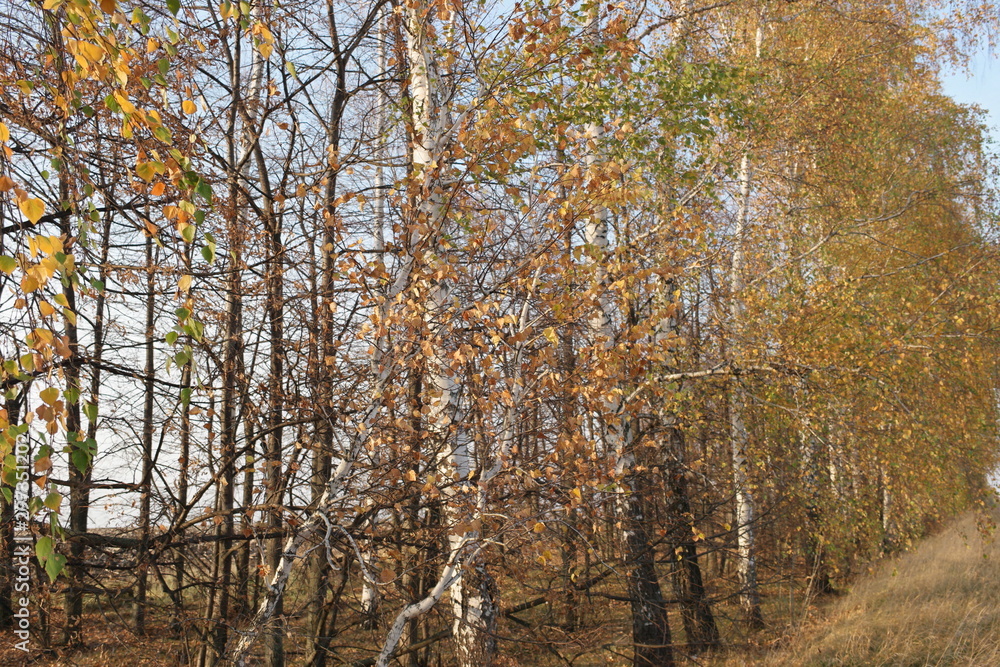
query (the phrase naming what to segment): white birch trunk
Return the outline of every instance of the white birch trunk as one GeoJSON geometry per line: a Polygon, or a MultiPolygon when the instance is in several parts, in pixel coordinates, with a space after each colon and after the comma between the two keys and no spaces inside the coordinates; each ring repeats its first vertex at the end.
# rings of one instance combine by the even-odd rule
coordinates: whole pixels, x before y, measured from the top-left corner
{"type": "MultiPolygon", "coordinates": [[[[749,465],[747,454],[749,438],[744,419],[746,400],[742,388],[734,380],[729,399],[730,435],[735,497],[735,514],[737,537],[738,574],[740,586],[740,603],[745,620],[752,625],[759,625],[762,619],[757,584],[754,544],[754,502],[749,486],[749,465]]],[[[745,243],[749,217],[751,179],[748,153],[744,152],[741,160],[739,173],[740,201],[737,216],[730,280],[731,292],[731,316],[733,331],[738,331],[744,321],[744,305],[742,299],[745,243]]]]}
{"type": "Polygon", "coordinates": [[[445,315],[453,304],[444,251],[440,243],[445,205],[442,199],[443,184],[439,172],[443,166],[442,150],[446,139],[447,112],[440,105],[442,94],[433,45],[429,37],[431,5],[415,2],[404,6],[405,30],[410,69],[409,87],[413,108],[412,172],[419,192],[416,211],[417,225],[433,240],[430,261],[431,280],[425,318],[431,349],[428,362],[431,393],[428,416],[428,430],[435,435],[439,450],[437,462],[438,473],[445,481],[454,480],[443,489],[445,523],[448,528],[448,558],[437,583],[425,598],[406,607],[396,618],[376,663],[380,667],[386,665],[395,651],[407,622],[432,609],[446,591],[450,593],[453,615],[453,638],[459,664],[465,667],[490,664],[495,645],[490,636],[495,629],[496,613],[489,576],[481,567],[477,571],[478,585],[470,586],[463,579],[463,568],[473,561],[480,548],[478,532],[464,527],[474,524],[479,505],[472,485],[468,483],[472,470],[468,438],[462,426],[461,405],[461,388],[443,345],[446,336],[445,315]]]}
{"type": "MultiPolygon", "coordinates": [[[[746,410],[746,396],[736,377],[731,388],[729,399],[730,435],[735,497],[735,515],[737,535],[737,552],[738,576],[741,589],[740,602],[745,620],[748,624],[756,626],[762,623],[756,571],[754,525],[754,502],[749,486],[749,464],[747,453],[749,438],[744,418],[746,410]]],[[[745,305],[743,301],[746,236],[749,227],[751,184],[751,173],[749,149],[745,149],[741,159],[738,177],[739,187],[739,198],[730,277],[731,305],[730,317],[734,336],[744,325],[745,305]]],[[[759,17],[755,36],[755,59],[760,60],[763,38],[763,17],[759,17]]]]}

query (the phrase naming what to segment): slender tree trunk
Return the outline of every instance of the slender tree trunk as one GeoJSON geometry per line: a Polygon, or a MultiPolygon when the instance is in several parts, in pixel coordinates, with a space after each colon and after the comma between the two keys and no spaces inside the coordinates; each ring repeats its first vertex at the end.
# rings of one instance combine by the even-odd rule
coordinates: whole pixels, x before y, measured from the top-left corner
{"type": "MultiPolygon", "coordinates": [[[[188,503],[191,430],[190,400],[191,394],[191,361],[182,369],[181,386],[181,406],[179,444],[177,503],[178,513],[186,511],[188,503]]],[[[184,631],[184,604],[187,568],[187,548],[179,545],[174,551],[175,564],[174,571],[176,598],[177,603],[171,629],[176,637],[181,636],[184,631]]],[[[183,544],[186,530],[182,527],[176,533],[178,542],[183,544]]]]}
{"type": "MultiPolygon", "coordinates": [[[[67,590],[66,624],[64,628],[64,643],[75,646],[83,644],[82,625],[83,598],[80,589],[87,570],[83,561],[84,549],[80,542],[74,541],[71,545],[71,565],[69,573],[73,595],[67,590]]],[[[69,469],[70,493],[70,529],[75,533],[81,534],[87,532],[92,464],[91,455],[74,458],[72,454],[69,469]]],[[[67,403],[66,429],[68,436],[83,442],[81,411],[79,401],[67,403]]],[[[66,367],[65,375],[68,389],[82,396],[81,387],[80,367],[74,363],[66,367]]],[[[74,357],[80,356],[78,332],[75,320],[67,317],[65,326],[71,352],[74,357]]],[[[63,292],[68,304],[68,311],[75,314],[77,310],[75,290],[69,283],[63,292]]],[[[65,176],[61,176],[59,183],[63,201],[68,201],[69,191],[65,176]]],[[[66,223],[63,233],[69,239],[72,232],[66,223]]],[[[82,442],[73,447],[79,447],[82,442]]]]}
{"type": "Polygon", "coordinates": [[[800,429],[800,441],[802,468],[802,479],[807,523],[806,527],[805,548],[806,563],[809,570],[808,581],[808,593],[809,597],[828,594],[834,592],[826,563],[822,521],[821,475],[822,465],[820,454],[822,444],[812,431],[812,426],[808,417],[803,417],[800,429]]]}
{"type": "MultiPolygon", "coordinates": [[[[265,190],[266,223],[268,236],[268,248],[266,314],[269,322],[270,346],[270,363],[268,387],[269,400],[267,424],[268,430],[266,454],[267,476],[267,503],[271,510],[269,514],[269,528],[276,536],[268,540],[268,569],[272,572],[276,571],[281,560],[283,539],[280,535],[283,527],[284,487],[282,473],[284,390],[284,344],[283,249],[281,219],[273,210],[269,190],[265,190]]],[[[283,604],[280,600],[276,613],[278,622],[274,624],[267,640],[267,664],[271,667],[283,667],[285,661],[283,617],[283,604]]]]}
{"type": "MultiPolygon", "coordinates": [[[[644,496],[649,492],[647,474],[637,471],[634,450],[637,423],[622,415],[624,407],[618,399],[605,405],[606,418],[599,420],[600,438],[616,459],[615,474],[623,481],[615,500],[615,508],[622,526],[621,545],[632,614],[633,667],[665,667],[674,665],[667,609],[655,568],[655,558],[647,532],[644,496]],[[609,421],[621,418],[623,423],[616,425],[609,421]]],[[[599,291],[597,308],[588,323],[595,344],[610,345],[613,338],[613,305],[607,289],[608,278],[604,263],[609,247],[609,212],[603,205],[588,219],[585,230],[586,243],[594,250],[595,282],[599,291]]],[[[592,123],[587,127],[587,137],[595,143],[603,136],[600,124],[592,123]]],[[[593,168],[599,160],[595,149],[586,156],[588,169],[593,168]]]]}
{"type": "MultiPolygon", "coordinates": [[[[750,487],[748,453],[749,437],[744,418],[746,411],[746,399],[743,388],[737,380],[731,384],[729,395],[730,441],[735,491],[738,571],[740,587],[740,603],[745,623],[753,628],[763,625],[758,589],[754,537],[754,502],[750,487]]],[[[735,232],[734,248],[730,275],[731,295],[731,316],[733,331],[740,331],[744,323],[743,280],[745,245],[750,212],[751,177],[748,152],[744,152],[739,169],[740,201],[735,232]]],[[[760,30],[758,28],[758,55],[759,51],[760,30]]]]}
{"type": "Polygon", "coordinates": [[[145,619],[148,578],[148,546],[151,535],[151,496],[152,476],[154,390],[153,380],[155,369],[154,347],[155,325],[155,269],[152,236],[146,236],[145,247],[147,299],[145,325],[145,377],[143,422],[142,437],[142,461],[141,465],[139,522],[140,528],[140,545],[137,556],[136,589],[133,611],[133,621],[134,631],[140,636],[145,634],[145,619]]]}
{"type": "MultiPolygon", "coordinates": [[[[87,532],[92,462],[90,455],[83,455],[81,448],[83,441],[81,411],[79,401],[67,401],[65,425],[70,453],[68,472],[70,529],[75,532],[87,532]]],[[[83,645],[82,613],[84,600],[80,591],[85,574],[82,543],[73,542],[71,548],[67,571],[69,582],[65,599],[66,622],[63,633],[63,642],[70,646],[83,645]]],[[[71,144],[66,125],[67,117],[64,113],[58,120],[52,154],[63,163],[59,170],[59,206],[72,206],[72,188],[68,171],[71,144]]],[[[60,14],[54,12],[45,16],[51,36],[60,93],[68,99],[73,94],[67,87],[63,74],[67,69],[60,14]]],[[[62,290],[71,316],[65,317],[65,329],[71,356],[80,358],[78,330],[75,317],[77,312],[76,293],[72,283],[67,282],[62,290]]],[[[65,371],[67,389],[82,396],[80,364],[69,364],[65,371]]],[[[49,598],[46,594],[45,603],[41,606],[43,645],[47,647],[50,643],[51,629],[48,605],[49,598]]],[[[67,240],[74,237],[75,232],[67,216],[60,221],[61,236],[67,240]]]]}
{"type": "MultiPolygon", "coordinates": [[[[665,415],[666,429],[663,451],[664,469],[668,488],[667,517],[670,527],[668,534],[674,560],[674,589],[681,606],[681,615],[689,649],[697,652],[719,646],[720,641],[718,629],[706,593],[695,540],[697,526],[691,508],[685,475],[685,446],[684,435],[677,423],[677,416],[673,413],[665,415]]],[[[672,278],[664,286],[667,314],[657,325],[656,337],[658,342],[669,346],[671,361],[667,369],[670,373],[678,367],[676,340],[681,334],[681,303],[676,280],[672,278]]]]}
{"type": "MultiPolygon", "coordinates": [[[[253,532],[253,518],[250,509],[253,503],[256,457],[254,446],[255,438],[255,430],[252,415],[244,414],[244,431],[248,448],[244,460],[243,477],[241,485],[242,491],[240,521],[240,531],[245,538],[253,532]]],[[[250,582],[254,577],[251,573],[250,563],[253,545],[251,540],[246,540],[238,548],[235,558],[236,583],[234,598],[234,613],[239,616],[246,616],[250,609],[249,590],[250,582]]]]}

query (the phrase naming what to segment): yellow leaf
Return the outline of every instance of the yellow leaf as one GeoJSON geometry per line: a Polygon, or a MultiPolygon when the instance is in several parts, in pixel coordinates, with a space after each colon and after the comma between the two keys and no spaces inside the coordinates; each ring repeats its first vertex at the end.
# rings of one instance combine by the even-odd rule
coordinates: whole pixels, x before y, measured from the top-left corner
{"type": "Polygon", "coordinates": [[[179,290],[183,292],[187,292],[190,288],[192,281],[192,275],[183,275],[178,282],[178,286],[179,290]]]}
{"type": "Polygon", "coordinates": [[[39,395],[42,401],[48,405],[53,406],[59,398],[59,389],[52,387],[46,389],[41,391],[39,395]]]}
{"type": "Polygon", "coordinates": [[[44,213],[45,209],[44,203],[39,198],[29,198],[22,201],[18,204],[21,213],[33,223],[37,223],[44,213]]]}
{"type": "Polygon", "coordinates": [[[182,103],[182,109],[185,114],[192,114],[196,112],[197,108],[194,102],[190,100],[184,100],[182,103]]]}
{"type": "Polygon", "coordinates": [[[33,276],[25,275],[21,281],[21,287],[22,291],[26,294],[33,292],[39,288],[40,286],[38,282],[33,276]]]}
{"type": "Polygon", "coordinates": [[[146,50],[147,54],[152,53],[159,47],[159,42],[152,38],[148,38],[146,45],[146,50]]]}
{"type": "Polygon", "coordinates": [[[53,254],[53,245],[50,237],[40,235],[36,239],[37,246],[40,252],[46,255],[50,255],[53,254]]]}
{"type": "Polygon", "coordinates": [[[56,312],[54,307],[47,302],[43,301],[39,305],[39,310],[42,316],[47,317],[51,315],[56,312]]]}
{"type": "Polygon", "coordinates": [[[165,189],[165,184],[162,182],[158,182],[152,187],[151,192],[151,196],[160,196],[164,193],[165,189]]]}
{"type": "Polygon", "coordinates": [[[47,495],[43,501],[43,504],[49,509],[53,511],[58,511],[62,500],[62,495],[56,492],[52,492],[47,495]]]}
{"type": "Polygon", "coordinates": [[[116,8],[116,0],[100,0],[100,5],[102,10],[106,13],[110,14],[114,12],[116,8]]]}
{"type": "Polygon", "coordinates": [[[541,533],[545,531],[545,527],[543,523],[539,522],[536,522],[533,527],[533,531],[536,533],[541,533]]]}
{"type": "Polygon", "coordinates": [[[99,62],[104,57],[104,51],[98,45],[83,41],[79,41],[75,44],[77,53],[90,62],[95,63],[99,62]]]}
{"type": "Polygon", "coordinates": [[[123,112],[127,114],[132,114],[136,112],[136,108],[123,93],[114,92],[114,97],[123,112]]]}
{"type": "Polygon", "coordinates": [[[268,59],[273,51],[273,47],[269,44],[263,41],[258,47],[261,54],[264,59],[268,59]]]}
{"type": "Polygon", "coordinates": [[[0,192],[7,192],[15,187],[15,183],[10,177],[6,175],[2,175],[0,178],[0,192]]]}
{"type": "Polygon", "coordinates": [[[36,340],[37,341],[43,344],[47,344],[51,343],[54,339],[54,335],[50,330],[41,328],[37,328],[33,330],[33,335],[36,340]]]}
{"type": "Polygon", "coordinates": [[[9,140],[10,136],[9,130],[4,122],[0,122],[0,142],[5,142],[9,140]]]}

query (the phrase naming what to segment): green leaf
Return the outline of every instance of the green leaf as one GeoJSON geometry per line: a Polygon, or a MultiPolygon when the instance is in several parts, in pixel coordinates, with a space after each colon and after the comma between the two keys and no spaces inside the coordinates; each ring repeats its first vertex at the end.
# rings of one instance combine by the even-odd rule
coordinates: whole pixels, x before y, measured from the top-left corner
{"type": "Polygon", "coordinates": [[[96,422],[98,417],[98,406],[93,403],[86,403],[83,407],[83,411],[85,415],[90,422],[96,422]]]}
{"type": "Polygon", "coordinates": [[[183,307],[175,309],[175,313],[179,320],[182,321],[186,320],[190,315],[190,310],[183,307]]]}
{"type": "Polygon", "coordinates": [[[194,225],[189,225],[181,231],[181,235],[184,240],[189,243],[194,242],[195,233],[196,229],[194,225]]]}
{"type": "Polygon", "coordinates": [[[57,553],[53,553],[45,562],[45,569],[51,581],[55,581],[63,570],[66,563],[66,557],[57,553]]]}
{"type": "Polygon", "coordinates": [[[197,187],[196,192],[204,198],[206,202],[211,203],[213,194],[211,186],[208,183],[201,179],[199,179],[197,187]]]}
{"type": "Polygon", "coordinates": [[[157,61],[157,67],[160,73],[165,76],[169,72],[170,66],[170,60],[166,58],[162,58],[157,61]]]}
{"type": "Polygon", "coordinates": [[[10,275],[18,265],[15,259],[11,257],[3,255],[0,255],[0,272],[10,275]]]}
{"type": "Polygon", "coordinates": [[[165,342],[169,345],[174,345],[178,338],[178,333],[175,331],[169,331],[165,336],[165,342]]]}
{"type": "Polygon", "coordinates": [[[73,464],[76,469],[82,473],[85,473],[90,466],[91,458],[87,451],[80,449],[74,449],[70,456],[73,464]]]}
{"type": "Polygon", "coordinates": [[[167,0],[166,3],[167,8],[172,14],[176,16],[180,8],[180,0],[167,0]]]}
{"type": "Polygon", "coordinates": [[[160,125],[153,130],[153,134],[159,139],[165,143],[172,143],[172,135],[169,129],[164,126],[160,125]]]}
{"type": "Polygon", "coordinates": [[[37,540],[35,547],[36,555],[40,562],[44,563],[48,559],[49,559],[53,552],[54,546],[53,540],[48,536],[43,536],[37,540]]]}
{"type": "Polygon", "coordinates": [[[206,246],[201,248],[201,254],[207,263],[212,264],[214,263],[215,255],[214,250],[210,246],[206,246]]]}

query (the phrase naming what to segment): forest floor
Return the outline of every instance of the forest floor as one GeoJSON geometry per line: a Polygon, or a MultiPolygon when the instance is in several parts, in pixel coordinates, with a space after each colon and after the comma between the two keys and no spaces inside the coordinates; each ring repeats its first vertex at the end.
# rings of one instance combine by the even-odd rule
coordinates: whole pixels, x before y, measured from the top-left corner
{"type": "MultiPolygon", "coordinates": [[[[973,665],[1000,667],[1000,539],[983,538],[972,515],[965,515],[901,555],[875,563],[867,574],[855,578],[842,593],[804,604],[799,596],[766,595],[764,611],[770,625],[748,636],[739,631],[725,608],[717,608],[722,635],[733,640],[729,649],[712,654],[690,657],[678,650],[678,667],[914,666],[973,665]]],[[[628,666],[627,604],[604,606],[604,617],[581,600],[580,612],[590,618],[586,629],[565,636],[557,623],[543,620],[545,605],[521,616],[536,628],[528,632],[513,625],[500,629],[511,641],[501,641],[501,667],[611,667],[628,666]],[[560,650],[543,650],[546,645],[560,650]]],[[[27,665],[54,667],[119,667],[170,666],[183,664],[184,641],[172,638],[166,619],[152,615],[150,633],[142,639],[120,630],[129,623],[127,618],[110,618],[106,609],[86,615],[87,649],[69,654],[57,649],[48,655],[36,650],[27,656],[14,648],[16,640],[9,631],[0,633],[0,667],[27,665]]],[[[291,647],[290,666],[302,652],[291,647]]],[[[441,664],[448,665],[447,642],[438,646],[446,651],[441,664]]],[[[680,619],[672,614],[671,625],[680,630],[680,619]]],[[[443,615],[433,625],[447,626],[443,615]]],[[[59,627],[62,619],[54,618],[52,626],[59,627]]],[[[356,659],[367,652],[344,658],[356,659]]]]}

